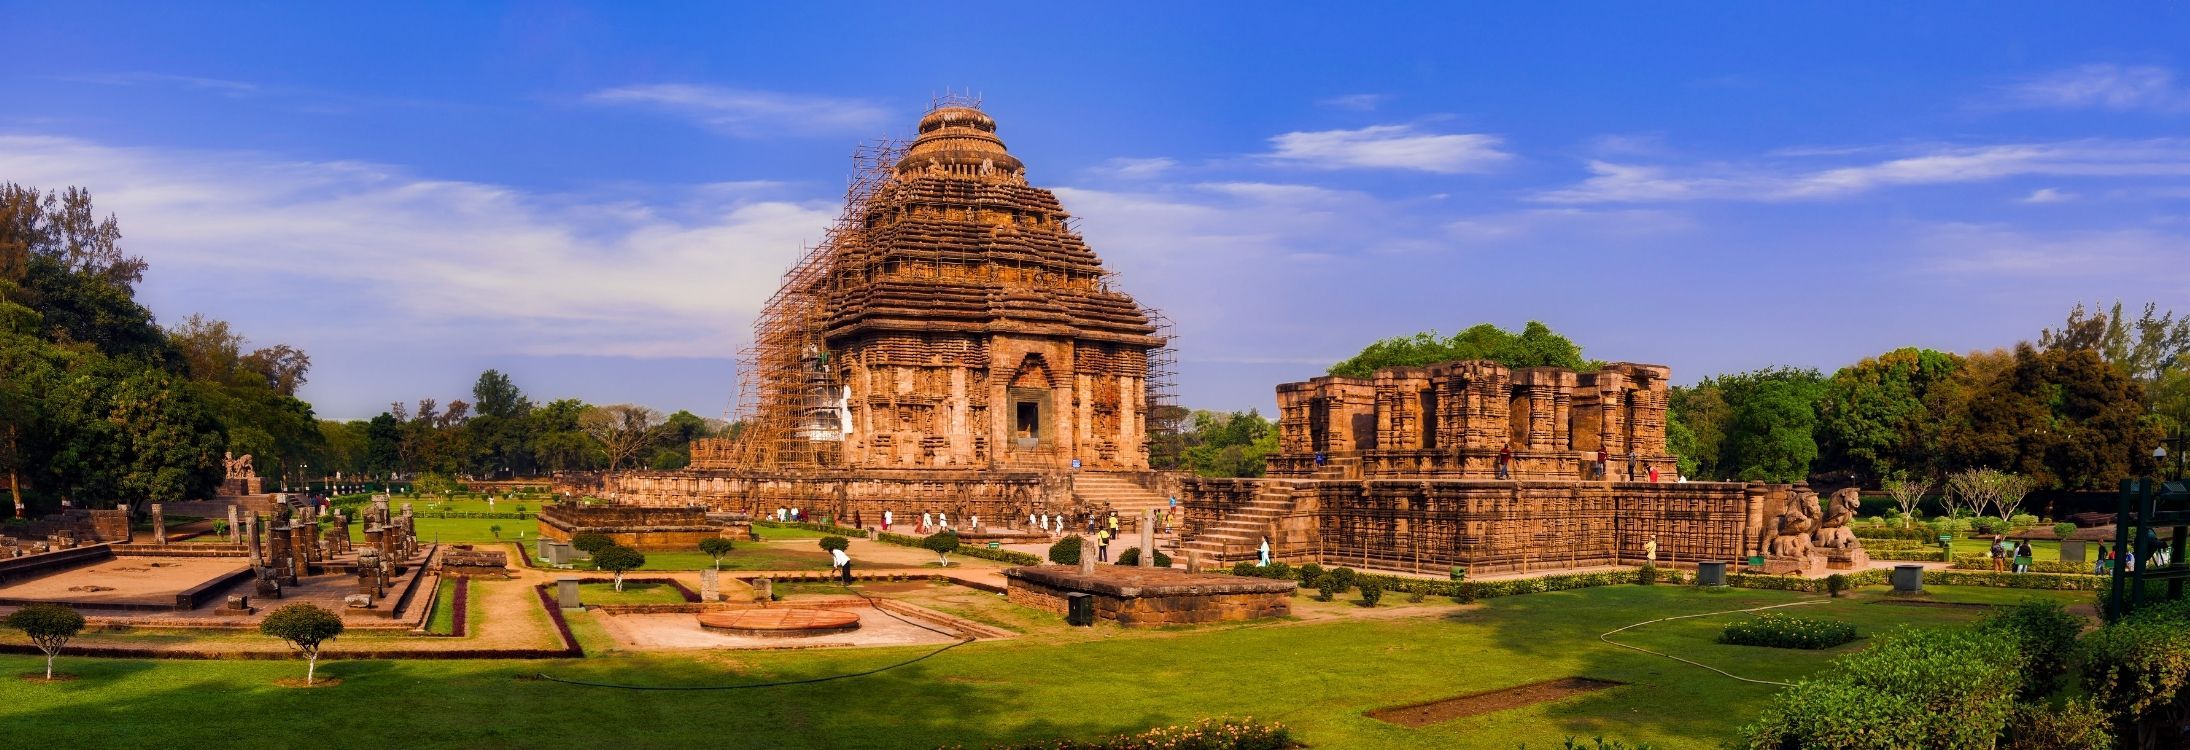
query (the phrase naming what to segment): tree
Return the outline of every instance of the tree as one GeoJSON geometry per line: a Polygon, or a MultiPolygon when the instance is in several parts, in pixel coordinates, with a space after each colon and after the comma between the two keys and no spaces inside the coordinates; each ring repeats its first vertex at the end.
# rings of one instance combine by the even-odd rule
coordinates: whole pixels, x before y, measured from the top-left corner
{"type": "Polygon", "coordinates": [[[2047,329],[2041,332],[2039,343],[2040,348],[2092,351],[2142,385],[2148,385],[2162,377],[2190,354],[2190,315],[2178,320],[2172,310],[2160,314],[2155,303],[2147,302],[2136,322],[2129,321],[2118,299],[2109,312],[2088,312],[2083,304],[2078,303],[2060,330],[2047,329]]]}
{"type": "Polygon", "coordinates": [[[920,547],[938,553],[940,564],[944,566],[948,565],[947,554],[957,549],[959,545],[959,539],[956,533],[951,531],[945,531],[922,538],[920,547]]]}
{"type": "Polygon", "coordinates": [[[283,606],[271,613],[260,623],[261,633],[287,641],[308,660],[307,687],[313,683],[316,670],[316,659],[324,642],[333,639],[344,631],[344,623],[338,614],[315,605],[301,603],[283,606]]]}
{"type": "Polygon", "coordinates": [[[701,552],[709,555],[713,558],[716,570],[720,570],[722,558],[734,550],[734,543],[731,539],[719,536],[706,538],[699,541],[698,548],[701,552]]]}
{"type": "Polygon", "coordinates": [[[589,554],[597,554],[599,551],[615,545],[614,540],[606,535],[597,533],[581,533],[572,537],[570,543],[573,548],[589,554]]]}
{"type": "Polygon", "coordinates": [[[1579,371],[1593,370],[1598,363],[1583,359],[1581,348],[1539,321],[1529,321],[1520,334],[1514,334],[1488,323],[1476,325],[1448,338],[1439,338],[1435,331],[1380,340],[1371,344],[1358,354],[1329,368],[1329,374],[1360,378],[1372,377],[1377,369],[1399,366],[1421,366],[1455,360],[1490,360],[1512,367],[1562,367],[1579,371]]]}
{"type": "Polygon", "coordinates": [[[1966,508],[1974,515],[1984,515],[1988,509],[1996,504],[2007,487],[2003,472],[1988,468],[1975,468],[1956,472],[1947,478],[1947,488],[1958,501],[1950,510],[1966,508]]]}
{"type": "Polygon", "coordinates": [[[1265,469],[1265,457],[1277,451],[1277,431],[1274,424],[1252,409],[1245,412],[1224,413],[1207,411],[1193,411],[1192,429],[1183,436],[1186,446],[1184,456],[1186,467],[1202,477],[1260,477],[1265,469]]]}
{"type": "Polygon", "coordinates": [[[497,539],[499,539],[499,535],[502,529],[502,528],[499,524],[490,525],[490,533],[497,539]]]}
{"type": "Polygon", "coordinates": [[[1882,478],[1900,472],[1930,473],[1937,470],[1939,421],[1931,411],[1929,397],[1933,388],[1949,382],[1962,363],[1959,356],[1927,349],[1903,348],[1842,368],[1826,381],[1822,399],[1817,404],[1817,435],[1823,467],[1853,471],[1865,478],[1882,478]]]}
{"type": "Polygon", "coordinates": [[[1795,482],[1807,479],[1811,462],[1817,457],[1815,405],[1824,390],[1822,377],[1814,370],[1784,368],[1757,372],[1722,380],[1721,387],[1733,408],[1721,449],[1721,469],[1736,478],[1747,481],[1795,482]]]}
{"type": "Polygon", "coordinates": [[[818,546],[825,551],[830,551],[845,550],[849,548],[849,540],[842,536],[829,535],[831,536],[825,536],[818,540],[818,546]]]}
{"type": "Polygon", "coordinates": [[[1895,501],[1903,515],[1913,516],[1917,514],[1918,507],[1924,497],[1937,482],[1933,478],[1926,476],[1912,476],[1904,472],[1898,472],[1882,482],[1882,487],[1895,501]]]}
{"type": "Polygon", "coordinates": [[[578,421],[580,429],[597,441],[607,456],[609,469],[612,473],[624,464],[639,455],[657,436],[654,428],[661,419],[658,411],[629,403],[589,408],[580,415],[578,421]]]}
{"type": "Polygon", "coordinates": [[[644,566],[647,558],[640,552],[627,546],[613,545],[592,553],[594,566],[598,569],[614,572],[614,590],[622,593],[625,573],[644,566]]]}
{"type": "Polygon", "coordinates": [[[1993,502],[1999,517],[2004,521],[2011,520],[2023,500],[2036,486],[2035,481],[2028,477],[2020,475],[2003,473],[1995,479],[1995,496],[1993,502]]]}
{"type": "Polygon", "coordinates": [[[3,622],[7,627],[21,630],[46,656],[45,680],[53,680],[53,663],[57,654],[86,624],[85,618],[70,607],[50,604],[27,605],[8,615],[3,622]]]}
{"type": "Polygon", "coordinates": [[[2161,437],[2159,418],[2147,413],[2139,386],[2121,370],[2104,362],[2094,350],[2061,348],[2039,350],[2026,344],[2018,346],[1999,371],[1971,385],[1963,411],[1945,428],[1941,449],[1953,466],[1993,466],[2032,477],[2042,487],[2074,490],[2111,488],[2122,477],[2146,472],[2152,464],[2150,453],[2161,437]]]}
{"type": "Polygon", "coordinates": [[[580,416],[592,407],[577,399],[560,399],[535,409],[530,420],[531,449],[542,467],[551,471],[582,470],[601,465],[602,447],[580,427],[580,416]]]}

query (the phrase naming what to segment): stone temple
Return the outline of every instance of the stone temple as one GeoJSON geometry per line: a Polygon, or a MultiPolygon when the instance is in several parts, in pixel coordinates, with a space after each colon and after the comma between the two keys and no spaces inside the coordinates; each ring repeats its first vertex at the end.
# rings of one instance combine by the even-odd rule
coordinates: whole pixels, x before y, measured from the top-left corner
{"type": "Polygon", "coordinates": [[[1384,367],[1371,378],[1323,377],[1278,386],[1280,453],[1268,458],[1268,479],[1184,479],[1181,490],[1187,551],[1206,563],[1255,559],[1265,538],[1275,559],[1427,573],[1458,567],[1486,574],[1641,564],[1654,540],[1660,565],[1754,561],[1763,572],[1812,574],[1865,567],[1869,561],[1845,527],[1854,511],[1839,498],[1828,512],[1805,485],[1680,481],[1665,439],[1669,368],[1616,362],[1587,373],[1549,367],[1511,368],[1489,361],[1454,361],[1423,367],[1384,367]],[[1498,475],[1501,455],[1511,455],[1506,477],[1498,475]],[[1606,462],[1600,476],[1595,458],[1601,449],[1606,462]]]}
{"type": "Polygon", "coordinates": [[[843,216],[824,242],[791,271],[755,326],[755,346],[741,358],[741,410],[746,430],[736,439],[696,444],[692,468],[676,472],[638,472],[619,475],[612,490],[622,501],[663,505],[703,503],[719,510],[753,511],[788,505],[832,514],[937,511],[1000,520],[1084,503],[1133,508],[1163,502],[1149,468],[1150,406],[1158,391],[1150,362],[1163,356],[1166,339],[1153,313],[1120,290],[1052,191],[1029,184],[1026,166],[1003,145],[996,121],[970,101],[945,101],[923,116],[911,144],[863,150],[843,216]]]}

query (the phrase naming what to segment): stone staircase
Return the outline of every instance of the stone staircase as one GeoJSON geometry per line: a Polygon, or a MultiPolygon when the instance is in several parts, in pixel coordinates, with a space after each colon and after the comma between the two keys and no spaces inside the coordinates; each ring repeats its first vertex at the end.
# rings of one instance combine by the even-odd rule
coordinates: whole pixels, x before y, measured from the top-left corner
{"type": "Polygon", "coordinates": [[[1294,502],[1290,493],[1281,488],[1272,487],[1266,489],[1249,502],[1224,515],[1193,538],[1185,540],[1180,546],[1182,552],[1196,552],[1204,563],[1224,563],[1258,559],[1258,547],[1265,536],[1277,537],[1275,526],[1279,519],[1293,510],[1294,502]]]}
{"type": "Polygon", "coordinates": [[[1169,508],[1169,498],[1139,485],[1128,476],[1098,472],[1082,472],[1074,476],[1072,493],[1076,501],[1091,507],[1099,508],[1106,504],[1115,509],[1125,518],[1138,518],[1144,510],[1169,508]]]}

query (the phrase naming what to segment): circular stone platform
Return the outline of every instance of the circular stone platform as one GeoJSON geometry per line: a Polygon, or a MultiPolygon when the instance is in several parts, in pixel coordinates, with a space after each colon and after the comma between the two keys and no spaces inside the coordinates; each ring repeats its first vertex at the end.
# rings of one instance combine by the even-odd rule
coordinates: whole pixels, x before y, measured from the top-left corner
{"type": "Polygon", "coordinates": [[[740,635],[760,637],[799,637],[839,633],[857,629],[860,625],[860,616],[852,612],[818,609],[766,609],[729,612],[702,613],[696,616],[700,625],[705,629],[740,635]]]}

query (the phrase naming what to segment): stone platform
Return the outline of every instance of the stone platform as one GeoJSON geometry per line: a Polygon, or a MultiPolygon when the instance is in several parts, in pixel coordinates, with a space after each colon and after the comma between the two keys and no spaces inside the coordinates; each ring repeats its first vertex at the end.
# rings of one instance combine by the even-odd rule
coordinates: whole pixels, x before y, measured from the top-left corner
{"type": "Polygon", "coordinates": [[[801,637],[839,633],[859,628],[862,620],[857,613],[839,610],[801,609],[768,609],[702,613],[697,616],[699,624],[705,629],[755,637],[801,637]]]}
{"type": "Polygon", "coordinates": [[[1008,580],[1007,597],[1011,602],[1063,615],[1067,612],[1067,594],[1084,593],[1094,597],[1096,618],[1129,627],[1251,620],[1289,615],[1291,599],[1298,586],[1296,582],[1188,572],[1182,570],[1098,565],[1094,573],[1082,575],[1075,566],[1024,566],[1001,571],[1008,580]]]}

